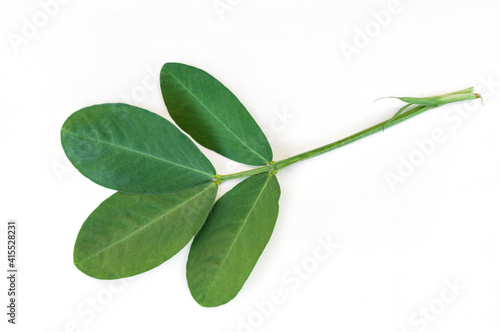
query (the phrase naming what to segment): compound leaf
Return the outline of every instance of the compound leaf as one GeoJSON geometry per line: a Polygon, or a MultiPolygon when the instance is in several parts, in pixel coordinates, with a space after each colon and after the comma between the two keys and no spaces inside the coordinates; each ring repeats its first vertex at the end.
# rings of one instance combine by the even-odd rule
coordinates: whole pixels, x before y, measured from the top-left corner
{"type": "Polygon", "coordinates": [[[143,109],[129,105],[120,103],[96,105],[84,108],[72,114],[63,125],[61,132],[62,145],[67,156],[72,163],[82,174],[98,184],[108,188],[130,193],[163,193],[181,190],[211,179],[215,174],[215,170],[210,162],[189,138],[165,118],[143,109]]]}
{"type": "Polygon", "coordinates": [[[227,303],[236,296],[249,276],[270,238],[274,228],[278,214],[279,206],[280,189],[276,176],[267,174],[259,174],[248,178],[236,186],[217,201],[204,226],[196,236],[191,247],[187,264],[187,279],[192,296],[201,306],[212,307],[227,303]]]}
{"type": "Polygon", "coordinates": [[[250,165],[265,165],[272,161],[273,156],[270,145],[261,129],[237,97],[219,81],[203,70],[180,63],[166,63],[161,70],[160,80],[163,97],[169,112],[174,121],[197,142],[205,147],[233,160],[250,165]]]}
{"type": "Polygon", "coordinates": [[[161,264],[170,258],[183,248],[201,228],[215,200],[218,186],[211,182],[206,182],[179,192],[153,195],[146,194],[140,195],[134,194],[116,193],[102,203],[86,220],[79,233],[74,247],[74,264],[83,272],[92,277],[100,279],[114,279],[132,276],[149,270],[161,264]]]}

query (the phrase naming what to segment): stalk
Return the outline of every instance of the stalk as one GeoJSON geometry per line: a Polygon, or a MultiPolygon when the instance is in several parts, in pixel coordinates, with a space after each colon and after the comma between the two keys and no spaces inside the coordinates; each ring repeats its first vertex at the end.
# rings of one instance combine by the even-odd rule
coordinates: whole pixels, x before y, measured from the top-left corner
{"type": "Polygon", "coordinates": [[[402,109],[405,112],[399,112],[390,119],[375,125],[345,138],[317,148],[277,162],[272,162],[265,166],[241,172],[225,175],[216,175],[213,179],[214,182],[219,183],[229,180],[268,172],[274,174],[278,171],[303,160],[309,159],[339,148],[384,130],[407,120],[417,115],[434,108],[450,103],[476,99],[482,99],[481,95],[473,92],[473,88],[459,91],[440,96],[425,98],[395,97],[401,100],[410,103],[402,109]],[[413,104],[419,105],[409,110],[408,108],[413,104]]]}
{"type": "Polygon", "coordinates": [[[272,162],[266,166],[261,167],[253,169],[246,171],[236,173],[225,175],[217,175],[213,178],[213,182],[220,184],[220,183],[228,180],[240,178],[244,177],[248,177],[254,175],[267,172],[272,172],[274,169],[275,162],[272,162]]]}
{"type": "Polygon", "coordinates": [[[279,170],[301,161],[306,160],[352,143],[356,141],[379,132],[385,129],[395,125],[421,113],[434,108],[430,106],[418,106],[412,110],[397,117],[391,120],[391,122],[385,121],[357,133],[332,143],[326,145],[300,154],[280,161],[275,164],[275,168],[279,170]]]}

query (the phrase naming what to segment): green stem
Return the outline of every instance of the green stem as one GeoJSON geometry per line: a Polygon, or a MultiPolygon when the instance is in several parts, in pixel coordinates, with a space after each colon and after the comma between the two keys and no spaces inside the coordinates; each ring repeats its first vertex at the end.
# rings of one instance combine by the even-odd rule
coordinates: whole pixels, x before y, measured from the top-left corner
{"type": "Polygon", "coordinates": [[[473,91],[468,89],[464,94],[465,90],[437,97],[439,101],[445,103],[438,106],[432,106],[420,105],[403,113],[399,114],[386,121],[382,122],[364,130],[340,140],[306,152],[297,155],[277,162],[272,162],[265,166],[237,173],[225,175],[216,175],[213,182],[220,183],[229,180],[269,172],[276,172],[298,162],[309,159],[352,143],[356,141],[384,130],[400,123],[426,111],[443,105],[448,103],[473,99],[478,99],[482,97],[478,94],[473,94],[474,98],[471,97],[473,91]]]}
{"type": "Polygon", "coordinates": [[[366,137],[374,134],[408,119],[433,108],[429,106],[418,106],[412,110],[397,117],[391,120],[391,122],[385,121],[352,135],[332,143],[326,145],[300,154],[280,161],[275,163],[275,168],[279,170],[301,161],[317,156],[344,146],[366,137]]]}
{"type": "Polygon", "coordinates": [[[251,176],[254,175],[267,172],[272,172],[274,169],[274,164],[273,162],[268,165],[246,171],[225,175],[216,175],[214,178],[214,182],[219,183],[229,180],[234,179],[251,176]]]}

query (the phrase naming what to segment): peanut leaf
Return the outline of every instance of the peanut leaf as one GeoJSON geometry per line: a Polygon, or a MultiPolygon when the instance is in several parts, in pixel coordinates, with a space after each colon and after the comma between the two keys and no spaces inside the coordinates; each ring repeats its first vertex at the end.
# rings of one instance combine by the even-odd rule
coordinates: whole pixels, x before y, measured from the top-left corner
{"type": "Polygon", "coordinates": [[[210,162],[187,136],[166,119],[156,114],[140,108],[125,104],[102,104],[84,108],[72,114],[63,125],[61,132],[62,146],[68,158],[80,172],[91,180],[105,187],[128,193],[163,193],[181,190],[209,180],[215,175],[215,170],[210,162]]]}
{"type": "Polygon", "coordinates": [[[164,194],[144,195],[116,193],[103,202],[91,214],[84,223],[78,235],[74,250],[74,264],[83,272],[92,277],[100,279],[114,279],[132,276],[149,270],[161,264],[170,258],[183,248],[201,228],[215,200],[218,186],[211,182],[206,182],[179,192],[164,194]]]}
{"type": "Polygon", "coordinates": [[[183,64],[175,63],[166,63],[161,70],[160,81],[164,101],[171,116],[175,122],[199,144],[237,162],[258,166],[267,164],[272,161],[273,155],[269,143],[261,129],[243,105],[234,94],[215,78],[203,70],[183,64]]]}
{"type": "Polygon", "coordinates": [[[226,303],[236,296],[249,276],[270,238],[277,219],[279,207],[280,188],[276,176],[264,173],[250,177],[241,182],[217,201],[204,226],[196,236],[191,247],[187,264],[187,277],[189,288],[193,297],[200,305],[208,307],[218,306],[226,303]]]}

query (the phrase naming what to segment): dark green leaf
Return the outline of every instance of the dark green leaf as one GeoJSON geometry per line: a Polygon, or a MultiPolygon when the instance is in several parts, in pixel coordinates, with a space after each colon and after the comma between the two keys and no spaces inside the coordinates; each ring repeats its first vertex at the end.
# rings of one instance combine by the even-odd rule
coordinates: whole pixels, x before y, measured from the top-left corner
{"type": "Polygon", "coordinates": [[[233,160],[250,165],[266,165],[273,157],[270,145],[259,126],[235,95],[216,79],[204,71],[194,67],[177,63],[168,63],[163,66],[160,77],[162,94],[166,105],[170,114],[176,123],[195,140],[200,144],[233,160]]]}
{"type": "Polygon", "coordinates": [[[116,193],[102,203],[88,218],[83,225],[76,241],[74,252],[74,263],[84,273],[97,279],[114,279],[132,276],[146,271],[158,266],[173,256],[187,244],[203,225],[216,197],[217,187],[214,183],[208,182],[174,193],[150,195],[146,194],[140,195],[132,194],[116,193]]]}
{"type": "Polygon", "coordinates": [[[87,107],[74,113],[65,121],[61,131],[61,140],[66,155],[77,169],[91,180],[103,186],[124,192],[135,193],[162,193],[178,191],[211,179],[215,173],[213,166],[190,139],[165,118],[143,109],[124,104],[104,104],[87,107]]]}
{"type": "Polygon", "coordinates": [[[191,247],[187,264],[187,279],[191,293],[196,301],[202,306],[211,307],[226,303],[235,297],[242,287],[253,269],[270,238],[274,228],[278,214],[280,191],[278,181],[274,175],[264,174],[258,174],[246,179],[236,186],[217,201],[204,226],[196,236],[191,247]]]}

